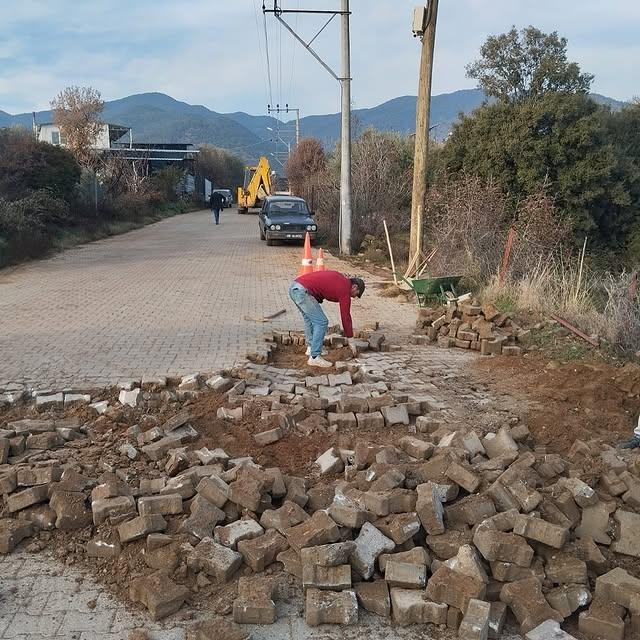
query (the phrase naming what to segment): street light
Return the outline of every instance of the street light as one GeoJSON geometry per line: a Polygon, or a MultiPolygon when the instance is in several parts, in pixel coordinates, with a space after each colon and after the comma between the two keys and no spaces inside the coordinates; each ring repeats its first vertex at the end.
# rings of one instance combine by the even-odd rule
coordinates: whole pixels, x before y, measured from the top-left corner
{"type": "Polygon", "coordinates": [[[282,143],[287,149],[288,155],[290,155],[290,151],[291,143],[284,140],[280,137],[279,133],[272,128],[267,126],[266,129],[276,134],[278,141],[282,143]]]}

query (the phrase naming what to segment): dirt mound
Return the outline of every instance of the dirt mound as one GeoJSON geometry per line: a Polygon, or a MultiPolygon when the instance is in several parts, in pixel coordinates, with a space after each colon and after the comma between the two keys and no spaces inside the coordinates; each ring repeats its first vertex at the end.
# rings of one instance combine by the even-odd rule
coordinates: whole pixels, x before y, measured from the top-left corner
{"type": "Polygon", "coordinates": [[[640,411],[640,368],[635,365],[620,367],[597,361],[591,361],[562,363],[548,360],[541,354],[529,354],[523,358],[499,358],[477,359],[472,368],[472,373],[479,375],[496,391],[512,395],[528,405],[527,424],[538,445],[545,445],[550,453],[566,454],[577,439],[587,441],[598,438],[612,445],[630,437],[640,411]]]}

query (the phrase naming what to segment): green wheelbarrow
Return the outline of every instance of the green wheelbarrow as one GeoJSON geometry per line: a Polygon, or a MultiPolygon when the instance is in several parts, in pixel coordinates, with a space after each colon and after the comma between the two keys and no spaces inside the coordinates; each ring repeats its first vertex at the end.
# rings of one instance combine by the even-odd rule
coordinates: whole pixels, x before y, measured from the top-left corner
{"type": "Polygon", "coordinates": [[[415,279],[407,279],[404,275],[396,273],[395,275],[404,281],[416,295],[420,307],[424,307],[431,301],[446,302],[448,297],[446,293],[450,293],[456,298],[458,295],[455,288],[463,276],[447,276],[431,278],[415,279]]]}

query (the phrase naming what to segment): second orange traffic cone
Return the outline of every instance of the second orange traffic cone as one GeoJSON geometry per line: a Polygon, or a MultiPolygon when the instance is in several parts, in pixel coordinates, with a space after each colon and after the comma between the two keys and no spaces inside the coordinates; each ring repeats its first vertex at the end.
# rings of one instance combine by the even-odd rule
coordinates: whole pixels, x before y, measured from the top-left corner
{"type": "Polygon", "coordinates": [[[322,248],[319,248],[318,251],[316,264],[315,271],[325,271],[324,253],[322,248]]]}
{"type": "Polygon", "coordinates": [[[309,233],[307,232],[305,236],[303,258],[302,256],[301,267],[299,275],[305,275],[313,272],[313,261],[311,249],[311,245],[309,233]]]}

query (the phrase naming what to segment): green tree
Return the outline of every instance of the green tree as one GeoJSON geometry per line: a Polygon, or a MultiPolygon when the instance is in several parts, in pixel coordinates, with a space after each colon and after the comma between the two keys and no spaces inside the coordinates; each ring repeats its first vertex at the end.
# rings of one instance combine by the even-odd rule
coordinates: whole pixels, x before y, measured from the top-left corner
{"type": "Polygon", "coordinates": [[[548,92],[588,93],[593,78],[591,74],[581,73],[577,63],[568,61],[566,52],[567,42],[566,38],[559,37],[557,32],[546,34],[531,25],[518,32],[514,26],[509,32],[495,36],[489,36],[480,49],[480,59],[466,66],[467,77],[478,80],[478,85],[487,95],[503,101],[513,102],[539,97],[548,92]]]}
{"type": "Polygon", "coordinates": [[[534,193],[543,184],[555,198],[558,209],[570,216],[575,235],[579,240],[588,234],[605,246],[614,247],[623,244],[636,215],[638,174],[612,135],[612,113],[583,94],[547,93],[538,99],[512,104],[502,102],[483,106],[455,126],[444,148],[443,164],[447,171],[454,173],[466,173],[497,181],[505,192],[516,202],[534,193]]]}

